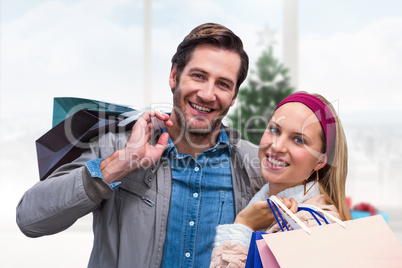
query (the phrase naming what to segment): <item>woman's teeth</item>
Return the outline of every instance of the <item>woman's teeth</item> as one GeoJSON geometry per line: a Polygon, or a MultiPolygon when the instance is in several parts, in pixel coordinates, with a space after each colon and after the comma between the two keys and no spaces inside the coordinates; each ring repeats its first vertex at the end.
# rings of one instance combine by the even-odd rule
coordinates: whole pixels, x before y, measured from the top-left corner
{"type": "Polygon", "coordinates": [[[268,160],[272,165],[282,167],[288,166],[287,165],[285,162],[279,161],[275,159],[271,158],[268,158],[268,160]]]}

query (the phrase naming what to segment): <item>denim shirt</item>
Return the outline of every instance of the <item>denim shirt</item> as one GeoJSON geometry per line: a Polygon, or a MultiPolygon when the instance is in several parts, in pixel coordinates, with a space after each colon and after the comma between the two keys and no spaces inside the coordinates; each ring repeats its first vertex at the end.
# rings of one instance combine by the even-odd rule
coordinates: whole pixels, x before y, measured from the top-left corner
{"type": "Polygon", "coordinates": [[[167,233],[163,258],[162,267],[209,267],[217,225],[222,224],[233,223],[235,216],[235,211],[232,184],[232,178],[229,158],[231,154],[227,135],[222,126],[216,146],[203,152],[195,159],[187,154],[179,154],[171,139],[163,155],[170,163],[172,170],[172,193],[167,233]]]}

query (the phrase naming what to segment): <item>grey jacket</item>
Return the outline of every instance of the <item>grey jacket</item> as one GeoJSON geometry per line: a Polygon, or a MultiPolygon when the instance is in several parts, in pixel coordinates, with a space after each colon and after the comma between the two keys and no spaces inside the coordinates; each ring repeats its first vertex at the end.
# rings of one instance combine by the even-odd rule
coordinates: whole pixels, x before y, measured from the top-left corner
{"type": "MultiPolygon", "coordinates": [[[[53,234],[64,230],[71,226],[77,219],[91,212],[93,213],[94,244],[89,262],[88,267],[160,267],[162,259],[166,235],[171,193],[171,169],[166,159],[162,158],[154,165],[149,168],[136,170],[123,178],[118,189],[114,190],[106,183],[99,179],[91,177],[85,165],[87,161],[98,158],[106,158],[115,151],[124,147],[130,133],[126,132],[118,134],[107,133],[91,143],[90,149],[84,153],[76,160],[59,168],[47,179],[36,184],[24,194],[17,207],[17,223],[22,232],[29,237],[36,237],[53,234]]],[[[247,205],[252,196],[265,184],[264,180],[261,176],[256,146],[241,139],[238,131],[226,128],[232,152],[231,157],[231,163],[234,197],[236,214],[247,205]]],[[[159,134],[151,138],[151,142],[155,144],[159,134]]]]}

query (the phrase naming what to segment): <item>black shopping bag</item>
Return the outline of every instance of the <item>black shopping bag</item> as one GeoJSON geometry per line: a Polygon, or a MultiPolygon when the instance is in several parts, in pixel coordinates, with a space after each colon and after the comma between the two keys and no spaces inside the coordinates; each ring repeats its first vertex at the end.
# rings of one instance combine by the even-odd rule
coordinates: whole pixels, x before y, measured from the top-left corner
{"type": "Polygon", "coordinates": [[[122,113],[131,112],[135,110],[129,106],[117,104],[101,101],[90,99],[71,97],[55,97],[53,105],[53,119],[52,126],[55,126],[70,116],[74,114],[80,110],[85,109],[91,111],[107,112],[111,114],[115,114],[117,115],[122,113]]]}
{"type": "Polygon", "coordinates": [[[89,142],[91,139],[109,131],[116,132],[124,131],[132,128],[134,122],[120,128],[116,125],[122,120],[116,112],[87,110],[82,109],[67,118],[51,129],[36,141],[37,156],[39,169],[40,180],[44,180],[55,170],[64,164],[71,162],[80,156],[84,150],[89,149],[89,142]]]}

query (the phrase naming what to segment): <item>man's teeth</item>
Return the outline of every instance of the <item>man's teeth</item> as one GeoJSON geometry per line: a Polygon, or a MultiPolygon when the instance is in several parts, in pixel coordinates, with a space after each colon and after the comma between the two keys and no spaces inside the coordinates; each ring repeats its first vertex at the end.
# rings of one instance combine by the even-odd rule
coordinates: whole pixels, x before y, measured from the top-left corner
{"type": "Polygon", "coordinates": [[[268,158],[268,160],[272,165],[277,166],[284,167],[288,165],[284,162],[280,161],[279,161],[275,159],[271,158],[268,158]]]}
{"type": "Polygon", "coordinates": [[[201,112],[206,113],[207,113],[211,112],[211,109],[209,108],[204,107],[191,103],[191,106],[195,109],[201,112]]]}

